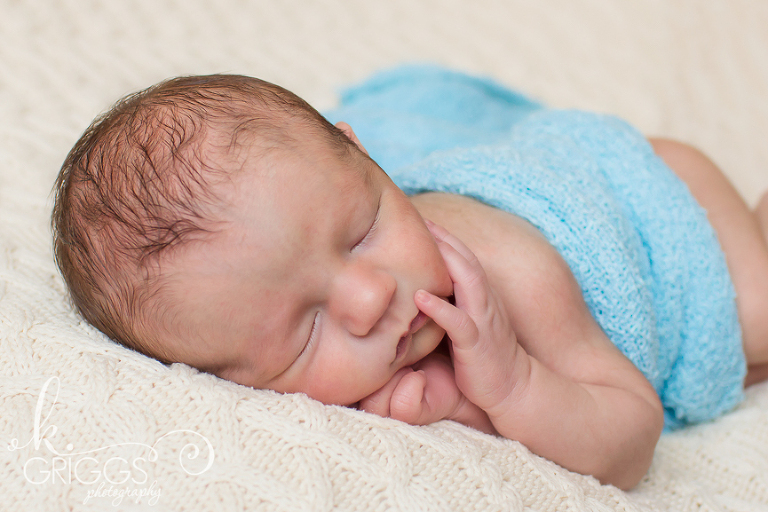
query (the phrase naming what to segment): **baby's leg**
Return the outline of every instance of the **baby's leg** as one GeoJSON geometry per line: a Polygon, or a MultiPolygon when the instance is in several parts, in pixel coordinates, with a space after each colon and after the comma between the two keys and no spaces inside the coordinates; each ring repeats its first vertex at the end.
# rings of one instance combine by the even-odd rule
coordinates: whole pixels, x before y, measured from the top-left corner
{"type": "MultiPolygon", "coordinates": [[[[768,378],[768,244],[758,216],[750,210],[734,187],[711,160],[694,148],[674,141],[659,139],[651,139],[654,150],[687,185],[698,202],[707,212],[709,220],[715,230],[726,257],[727,264],[736,290],[739,319],[742,327],[744,348],[749,369],[746,385],[768,378]]],[[[761,222],[768,226],[768,218],[761,222]]],[[[756,213],[768,211],[766,207],[756,213]]]]}
{"type": "MultiPolygon", "coordinates": [[[[768,192],[765,192],[755,210],[755,214],[760,225],[764,240],[768,241],[768,192]]],[[[768,363],[762,363],[764,364],[755,365],[751,367],[745,383],[747,385],[758,382],[768,380],[768,363]]]]}

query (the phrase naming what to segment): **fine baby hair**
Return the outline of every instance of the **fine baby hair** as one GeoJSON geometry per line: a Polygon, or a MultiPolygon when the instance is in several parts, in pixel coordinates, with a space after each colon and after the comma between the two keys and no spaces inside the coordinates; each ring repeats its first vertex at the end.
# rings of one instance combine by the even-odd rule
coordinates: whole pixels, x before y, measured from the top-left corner
{"type": "Polygon", "coordinates": [[[85,319],[115,341],[164,362],[169,362],[157,340],[158,329],[163,329],[162,315],[166,313],[159,298],[164,283],[159,270],[163,260],[191,240],[199,239],[216,228],[217,203],[216,184],[230,179],[235,169],[235,155],[244,142],[268,151],[295,144],[286,128],[288,121],[315,127],[318,133],[343,155],[355,145],[305,101],[282,87],[251,77],[236,75],[209,75],[169,79],[120,100],[91,124],[68,154],[55,184],[55,202],[52,219],[55,259],[69,289],[72,302],[85,319]]]}

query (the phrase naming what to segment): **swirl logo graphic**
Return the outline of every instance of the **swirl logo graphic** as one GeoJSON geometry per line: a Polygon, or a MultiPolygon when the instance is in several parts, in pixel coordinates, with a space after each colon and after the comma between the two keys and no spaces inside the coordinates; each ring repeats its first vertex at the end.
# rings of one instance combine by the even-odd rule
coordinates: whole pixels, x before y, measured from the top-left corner
{"type": "Polygon", "coordinates": [[[211,468],[215,457],[214,448],[206,437],[194,431],[185,429],[173,430],[157,438],[153,444],[134,442],[114,443],[95,449],[76,451],[72,443],[67,444],[64,451],[57,450],[51,441],[58,432],[58,427],[50,422],[50,417],[59,395],[60,385],[59,378],[54,376],[45,382],[39,395],[35,410],[32,438],[23,445],[14,437],[7,447],[10,452],[29,447],[39,454],[29,458],[24,464],[22,469],[26,480],[32,484],[41,486],[62,483],[98,487],[89,489],[83,503],[92,499],[109,498],[114,506],[119,505],[125,497],[139,503],[146,497],[148,504],[155,505],[163,492],[156,479],[150,482],[150,466],[159,461],[161,448],[173,437],[192,438],[177,452],[178,464],[186,474],[194,476],[201,475],[211,468]],[[55,384],[55,394],[44,418],[43,413],[48,389],[55,384]]]}

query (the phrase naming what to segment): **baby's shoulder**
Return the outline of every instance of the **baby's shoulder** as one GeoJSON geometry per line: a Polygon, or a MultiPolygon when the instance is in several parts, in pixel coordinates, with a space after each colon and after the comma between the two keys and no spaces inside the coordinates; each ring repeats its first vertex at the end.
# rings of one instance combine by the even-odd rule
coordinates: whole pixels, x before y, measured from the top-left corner
{"type": "Polygon", "coordinates": [[[458,238],[473,251],[486,269],[500,263],[505,265],[514,262],[521,264],[526,260],[538,260],[548,254],[559,259],[557,252],[536,227],[521,217],[483,203],[470,197],[448,193],[430,192],[410,197],[413,203],[423,217],[443,226],[458,238]]]}
{"type": "Polygon", "coordinates": [[[560,336],[556,339],[548,334],[555,324],[570,325],[573,332],[599,331],[586,306],[581,289],[564,259],[537,228],[522,218],[465,196],[437,193],[428,193],[412,197],[413,203],[424,217],[443,226],[460,239],[477,257],[485,271],[490,285],[507,309],[521,342],[528,351],[546,359],[542,352],[556,349],[553,345],[572,345],[577,341],[560,336]]]}
{"type": "Polygon", "coordinates": [[[423,217],[443,226],[460,239],[476,255],[487,274],[491,285],[503,295],[512,295],[519,298],[521,289],[534,290],[544,281],[550,281],[554,278],[572,281],[572,275],[564,259],[537,228],[521,217],[483,203],[467,196],[431,192],[412,197],[412,201],[423,217]]]}

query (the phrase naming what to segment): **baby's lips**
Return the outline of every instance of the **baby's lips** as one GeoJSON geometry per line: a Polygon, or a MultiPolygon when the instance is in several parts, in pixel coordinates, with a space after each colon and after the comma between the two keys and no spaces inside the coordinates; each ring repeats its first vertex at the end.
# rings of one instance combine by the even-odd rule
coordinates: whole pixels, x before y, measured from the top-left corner
{"type": "Polygon", "coordinates": [[[412,321],[409,327],[409,333],[414,334],[420,329],[428,322],[429,318],[426,314],[419,310],[419,311],[415,317],[412,321]]]}

